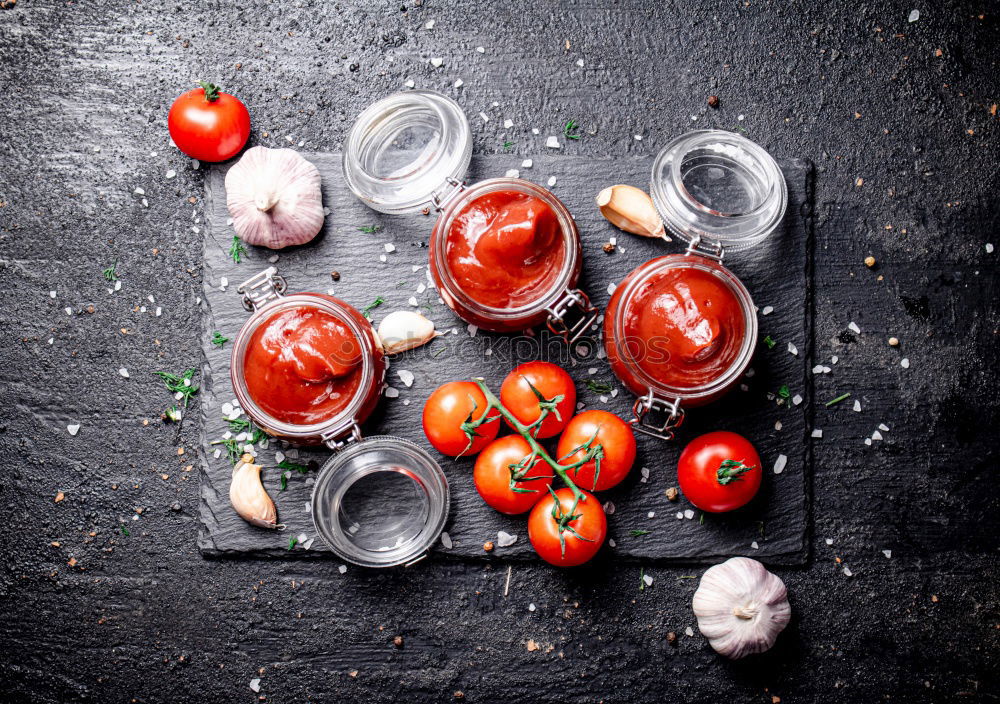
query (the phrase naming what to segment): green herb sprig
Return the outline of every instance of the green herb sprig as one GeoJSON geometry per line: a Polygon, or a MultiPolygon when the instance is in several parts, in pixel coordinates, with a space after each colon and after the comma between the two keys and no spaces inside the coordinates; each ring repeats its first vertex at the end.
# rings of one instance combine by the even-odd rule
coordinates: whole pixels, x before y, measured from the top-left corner
{"type": "Polygon", "coordinates": [[[589,390],[598,393],[608,393],[613,390],[613,386],[605,382],[591,379],[586,379],[585,384],[589,390]]]}
{"type": "Polygon", "coordinates": [[[213,344],[221,348],[224,344],[230,340],[230,338],[223,336],[219,331],[215,331],[211,340],[212,344],[213,344]]]}
{"type": "Polygon", "coordinates": [[[648,534],[652,531],[646,530],[630,530],[629,532],[632,537],[640,537],[648,534]]]}
{"type": "Polygon", "coordinates": [[[116,260],[114,264],[102,270],[103,277],[110,282],[117,281],[119,277],[118,277],[116,269],[117,269],[118,261],[116,260]]]}
{"type": "Polygon", "coordinates": [[[181,375],[165,372],[154,372],[154,374],[162,379],[167,390],[175,394],[181,393],[184,407],[186,408],[189,398],[198,392],[200,387],[191,383],[193,377],[197,370],[193,368],[185,370],[181,375]]]}
{"type": "Polygon", "coordinates": [[[232,242],[227,255],[236,263],[239,264],[243,256],[247,255],[247,250],[242,241],[238,235],[233,235],[232,242]]]}
{"type": "Polygon", "coordinates": [[[851,397],[851,393],[847,392],[825,403],[825,407],[830,407],[835,405],[851,397]]]}
{"type": "Polygon", "coordinates": [[[365,318],[371,319],[370,312],[374,309],[382,305],[385,301],[380,295],[376,299],[362,310],[362,313],[365,318]]]}
{"type": "Polygon", "coordinates": [[[579,140],[581,135],[579,133],[579,124],[575,119],[571,119],[566,122],[563,131],[564,136],[568,139],[575,140],[579,140]]]}
{"type": "Polygon", "coordinates": [[[770,336],[772,335],[768,335],[763,338],[764,343],[769,349],[773,349],[776,345],[776,341],[770,336]]]}
{"type": "Polygon", "coordinates": [[[378,232],[382,229],[382,225],[371,225],[369,226],[361,226],[356,229],[361,232],[368,234],[374,234],[378,232]]]}

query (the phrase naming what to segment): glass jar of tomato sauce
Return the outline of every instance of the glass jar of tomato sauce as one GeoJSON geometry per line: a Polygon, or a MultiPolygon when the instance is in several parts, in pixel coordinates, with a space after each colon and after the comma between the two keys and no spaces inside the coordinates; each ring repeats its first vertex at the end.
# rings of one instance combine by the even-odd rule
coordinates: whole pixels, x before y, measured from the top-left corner
{"type": "Polygon", "coordinates": [[[763,148],[735,133],[716,130],[701,130],[684,134],[666,146],[655,159],[652,171],[651,196],[666,226],[673,235],[688,245],[686,251],[653,259],[637,267],[615,288],[607,308],[604,325],[604,345],[614,373],[637,396],[631,422],[636,431],[669,440],[684,418],[684,408],[703,405],[719,398],[736,385],[749,366],[756,343],[758,327],[754,302],[743,282],[722,264],[725,253],[747,249],[762,241],[779,225],[787,205],[787,187],[779,166],[763,148]]]}
{"type": "Polygon", "coordinates": [[[357,118],[345,141],[343,161],[345,180],[357,197],[377,211],[393,214],[439,211],[429,244],[430,271],[442,300],[462,319],[487,331],[508,332],[523,330],[545,323],[553,332],[573,343],[599,316],[586,294],[577,287],[581,266],[582,252],[578,230],[566,206],[548,190],[521,178],[505,177],[479,181],[468,187],[461,181],[469,168],[471,157],[471,132],[463,111],[452,99],[432,91],[416,90],[392,95],[371,105],[357,118]]]}
{"type": "Polygon", "coordinates": [[[312,496],[312,514],[317,533],[341,558],[362,566],[385,567],[413,563],[425,557],[446,523],[449,510],[448,482],[438,463],[425,451],[408,440],[387,436],[363,437],[361,426],[374,410],[383,390],[386,367],[382,345],[369,320],[349,304],[326,294],[304,292],[286,296],[287,284],[272,266],[237,287],[251,316],[243,325],[232,348],[231,377],[237,399],[251,421],[271,436],[299,445],[325,445],[335,451],[320,469],[312,496]]]}

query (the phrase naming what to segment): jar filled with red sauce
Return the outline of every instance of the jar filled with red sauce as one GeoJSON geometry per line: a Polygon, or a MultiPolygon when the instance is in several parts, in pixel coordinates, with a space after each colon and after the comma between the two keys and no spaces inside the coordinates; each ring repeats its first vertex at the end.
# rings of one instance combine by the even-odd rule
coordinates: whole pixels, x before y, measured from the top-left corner
{"type": "Polygon", "coordinates": [[[460,107],[448,97],[432,91],[410,91],[389,96],[366,109],[351,128],[344,146],[344,171],[346,183],[361,200],[377,211],[396,214],[439,211],[429,244],[430,271],[441,298],[460,318],[482,329],[499,332],[520,331],[543,324],[572,343],[596,320],[598,314],[585,293],[576,287],[580,274],[582,253],[578,230],[566,206],[547,189],[517,177],[490,178],[467,186],[462,182],[471,162],[471,138],[468,122],[460,107]]]}
{"type": "Polygon", "coordinates": [[[782,172],[772,157],[758,145],[734,133],[702,129],[679,137],[662,150],[654,161],[651,194],[665,225],[673,236],[687,244],[686,252],[657,257],[637,267],[616,287],[609,302],[604,321],[604,345],[614,374],[637,396],[632,424],[637,431],[668,440],[683,419],[684,408],[704,405],[723,396],[736,385],[750,364],[758,335],[756,309],[747,287],[722,263],[725,253],[749,249],[764,240],[780,223],[786,209],[787,189],[782,172]]]}
{"type": "Polygon", "coordinates": [[[253,422],[270,435],[303,445],[327,444],[336,447],[347,438],[360,435],[360,426],[376,407],[386,372],[382,344],[370,323],[360,312],[342,300],[320,293],[283,294],[285,284],[272,267],[240,286],[245,303],[255,311],[241,329],[232,348],[231,373],[234,389],[241,406],[253,422]]]}

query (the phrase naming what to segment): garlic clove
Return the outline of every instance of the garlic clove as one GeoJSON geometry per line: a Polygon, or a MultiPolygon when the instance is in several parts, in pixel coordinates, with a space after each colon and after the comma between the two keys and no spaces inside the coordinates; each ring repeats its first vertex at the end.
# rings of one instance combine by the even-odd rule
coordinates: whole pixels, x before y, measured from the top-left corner
{"type": "Polygon", "coordinates": [[[234,468],[230,488],[230,501],[239,516],[253,525],[272,529],[277,527],[277,514],[275,505],[263,486],[260,478],[261,466],[252,463],[253,457],[245,453],[234,468]]]}
{"type": "Polygon", "coordinates": [[[434,323],[417,312],[404,310],[391,313],[382,320],[378,327],[378,335],[387,354],[394,354],[421,346],[440,334],[435,331],[434,323]]]}
{"type": "Polygon", "coordinates": [[[258,146],[247,150],[237,163],[229,169],[225,181],[228,207],[236,233],[247,244],[263,246],[274,249],[303,244],[313,239],[322,228],[324,218],[320,174],[316,166],[291,149],[272,149],[258,146]]]}
{"type": "Polygon", "coordinates": [[[613,224],[626,232],[648,237],[658,237],[670,242],[662,221],[649,195],[634,186],[618,184],[604,189],[595,198],[603,216],[613,224]]]}

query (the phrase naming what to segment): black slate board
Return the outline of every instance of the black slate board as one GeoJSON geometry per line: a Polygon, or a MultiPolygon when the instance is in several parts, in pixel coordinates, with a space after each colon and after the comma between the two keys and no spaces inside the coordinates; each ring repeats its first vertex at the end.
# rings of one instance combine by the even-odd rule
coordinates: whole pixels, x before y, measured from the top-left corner
{"type": "MultiPolygon", "coordinates": [[[[709,407],[690,411],[676,441],[669,443],[638,435],[639,455],[630,478],[600,498],[614,504],[605,553],[617,558],[705,563],[734,555],[749,555],[773,564],[803,564],[807,557],[809,437],[811,421],[812,166],[805,161],[781,163],[789,188],[789,208],[782,227],[754,250],[729,254],[725,263],[745,282],[759,307],[774,306],[772,314],[760,317],[761,336],[770,335],[777,343],[772,350],[760,343],[746,386],[709,407]],[[754,440],[764,463],[765,481],[757,500],[735,515],[677,518],[678,513],[693,508],[683,497],[677,503],[666,500],[665,489],[676,485],[676,461],[684,443],[699,433],[717,429],[735,430],[754,440]],[[767,395],[785,384],[804,399],[800,406],[779,405],[767,395]],[[780,453],[789,457],[783,473],[774,475],[773,466],[780,453]],[[798,356],[787,352],[788,341],[797,346],[798,356]],[[647,535],[632,537],[631,530],[649,530],[647,535]]],[[[344,186],[339,155],[305,154],[322,171],[324,204],[329,211],[322,234],[308,245],[280,253],[275,264],[288,281],[290,291],[328,291],[361,309],[381,295],[387,302],[373,311],[374,323],[393,310],[409,308],[412,295],[441,331],[457,331],[392,361],[387,381],[400,392],[398,398],[385,398],[364,429],[366,435],[389,434],[408,438],[428,447],[420,429],[420,408],[431,391],[445,381],[484,375],[493,389],[516,363],[538,357],[564,363],[577,381],[579,401],[629,417],[633,397],[614,379],[604,358],[569,360],[564,347],[539,334],[535,351],[526,352],[531,340],[479,332],[473,337],[430,288],[417,295],[417,285],[426,284],[427,244],[434,216],[384,216],[367,208],[344,186]],[[618,396],[590,392],[584,384],[587,377],[615,384],[618,396]],[[398,370],[408,370],[416,377],[410,389],[399,380],[398,370]],[[380,224],[377,234],[363,234],[358,227],[380,224]],[[330,279],[332,269],[342,274],[339,283],[330,279]],[[386,254],[384,244],[393,242],[396,251],[386,254]]],[[[226,431],[220,405],[234,398],[229,377],[229,344],[222,350],[209,341],[216,330],[233,339],[247,317],[235,290],[239,283],[272,263],[275,252],[253,246],[238,266],[227,255],[233,234],[225,204],[224,176],[228,166],[215,166],[207,173],[204,240],[203,369],[199,548],[204,556],[291,556],[327,551],[318,537],[307,550],[287,551],[290,536],[315,536],[308,506],[314,476],[292,475],[286,491],[279,492],[280,474],[274,463],[275,442],[260,453],[265,485],[276,502],[285,532],[272,532],[250,527],[234,514],[227,497],[232,466],[210,443],[226,431]]],[[[534,157],[532,168],[521,168],[522,156],[474,157],[469,181],[504,175],[508,169],[519,169],[521,177],[545,185],[554,175],[553,191],[576,217],[585,248],[582,287],[603,310],[609,298],[609,287],[647,259],[683,249],[681,244],[636,237],[616,230],[601,217],[592,199],[601,188],[614,183],[648,184],[652,159],[607,159],[542,155],[534,157]],[[614,236],[619,248],[609,256],[600,247],[614,236]]],[[[439,459],[451,485],[451,511],[447,526],[453,547],[435,546],[437,555],[487,559],[481,545],[502,530],[518,536],[516,544],[493,551],[492,557],[534,559],[523,517],[505,517],[483,504],[471,481],[472,459],[451,460],[429,450],[439,459]]],[[[299,461],[326,459],[329,451],[300,450],[299,461]]]]}

